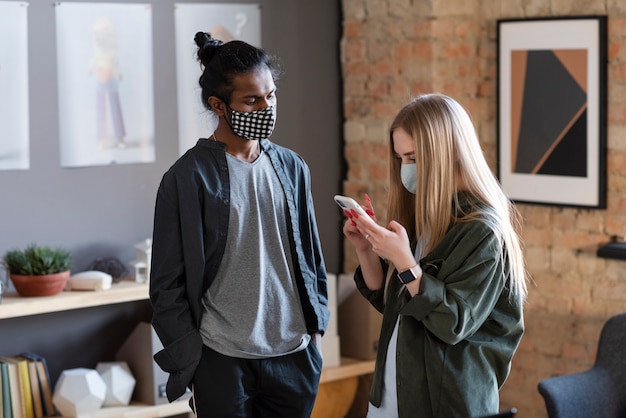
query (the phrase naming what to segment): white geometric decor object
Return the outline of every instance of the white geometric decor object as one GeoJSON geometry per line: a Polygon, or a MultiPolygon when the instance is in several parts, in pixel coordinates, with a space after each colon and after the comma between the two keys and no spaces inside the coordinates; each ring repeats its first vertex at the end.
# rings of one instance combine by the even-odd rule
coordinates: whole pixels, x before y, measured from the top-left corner
{"type": "Polygon", "coordinates": [[[107,388],[106,395],[103,406],[125,406],[129,404],[132,396],[136,381],[126,362],[98,362],[96,369],[106,384],[107,388]]]}
{"type": "Polygon", "coordinates": [[[95,412],[101,408],[106,396],[106,384],[98,372],[94,369],[80,368],[63,370],[56,384],[53,396],[53,403],[61,414],[62,416],[77,417],[95,412]]]}
{"type": "Polygon", "coordinates": [[[148,238],[143,241],[134,245],[136,255],[136,259],[130,262],[130,264],[134,270],[135,282],[145,283],[150,278],[150,274],[152,246],[152,238],[148,238]]]}

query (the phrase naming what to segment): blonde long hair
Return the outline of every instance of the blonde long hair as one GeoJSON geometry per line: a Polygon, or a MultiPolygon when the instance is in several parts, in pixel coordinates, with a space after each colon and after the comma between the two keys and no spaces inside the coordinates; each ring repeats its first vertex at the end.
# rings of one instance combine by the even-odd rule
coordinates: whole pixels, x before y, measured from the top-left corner
{"type": "Polygon", "coordinates": [[[414,196],[406,190],[402,184],[400,174],[401,161],[391,151],[390,156],[390,181],[388,215],[406,228],[410,238],[420,242],[423,255],[428,254],[442,239],[452,224],[480,218],[487,221],[500,241],[501,257],[506,256],[510,270],[510,286],[512,294],[524,300],[527,295],[527,282],[521,241],[518,234],[521,217],[512,202],[507,198],[485,160],[475,129],[469,115],[462,106],[450,97],[440,94],[429,94],[418,97],[401,109],[390,127],[390,148],[393,152],[393,131],[400,128],[414,139],[417,176],[417,192],[414,196]],[[460,180],[466,191],[476,199],[478,204],[468,213],[458,216],[455,209],[458,205],[457,195],[460,180]]]}

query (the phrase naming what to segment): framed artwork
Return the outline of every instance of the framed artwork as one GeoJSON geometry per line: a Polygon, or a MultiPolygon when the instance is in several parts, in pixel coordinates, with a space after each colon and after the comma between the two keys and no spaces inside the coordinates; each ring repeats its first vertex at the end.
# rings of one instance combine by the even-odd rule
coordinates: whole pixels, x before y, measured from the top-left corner
{"type": "Polygon", "coordinates": [[[28,27],[27,16],[28,2],[10,2],[0,1],[0,165],[0,170],[25,170],[30,168],[29,119],[28,48],[28,27]]]}
{"type": "Polygon", "coordinates": [[[498,89],[498,177],[506,194],[513,200],[519,202],[598,209],[606,208],[606,161],[607,39],[607,16],[571,16],[567,17],[526,19],[503,19],[497,21],[498,89]]]}
{"type": "Polygon", "coordinates": [[[55,2],[57,58],[60,153],[61,166],[67,168],[142,163],[151,163],[155,161],[154,88],[153,76],[152,5],[147,3],[97,3],[55,2]]]}

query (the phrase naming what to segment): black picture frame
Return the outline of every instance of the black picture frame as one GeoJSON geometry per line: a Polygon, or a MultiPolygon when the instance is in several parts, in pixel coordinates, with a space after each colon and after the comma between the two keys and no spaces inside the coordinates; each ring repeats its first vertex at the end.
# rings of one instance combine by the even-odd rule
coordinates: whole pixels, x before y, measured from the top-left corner
{"type": "Polygon", "coordinates": [[[516,202],[572,207],[606,209],[607,179],[606,168],[607,96],[607,16],[568,16],[515,19],[501,19],[497,21],[497,113],[498,177],[506,194],[516,202]]]}

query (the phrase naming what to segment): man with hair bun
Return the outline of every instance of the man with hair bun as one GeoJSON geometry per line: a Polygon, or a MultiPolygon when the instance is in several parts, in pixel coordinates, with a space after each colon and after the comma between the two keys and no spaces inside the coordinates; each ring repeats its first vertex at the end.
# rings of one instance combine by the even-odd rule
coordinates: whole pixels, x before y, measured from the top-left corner
{"type": "Polygon", "coordinates": [[[169,374],[167,396],[170,401],[179,398],[189,387],[193,395],[190,402],[198,417],[309,417],[314,404],[322,368],[321,338],[329,319],[326,272],[314,212],[309,167],[295,152],[269,141],[276,121],[276,82],[281,74],[278,61],[261,49],[237,40],[224,43],[202,31],[194,36],[203,73],[199,80],[202,104],[220,120],[211,137],[201,139],[164,173],[156,198],[153,238],[150,295],[153,311],[152,324],[165,348],[154,356],[160,367],[169,374]]]}

